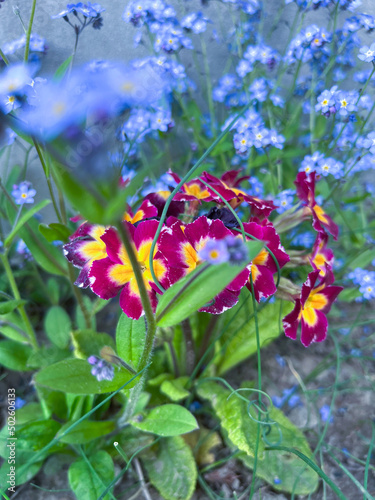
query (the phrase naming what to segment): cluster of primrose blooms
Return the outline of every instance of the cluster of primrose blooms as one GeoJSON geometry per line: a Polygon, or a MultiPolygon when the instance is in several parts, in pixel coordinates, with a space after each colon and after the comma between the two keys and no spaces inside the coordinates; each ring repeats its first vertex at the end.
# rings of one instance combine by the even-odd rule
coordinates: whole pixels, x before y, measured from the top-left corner
{"type": "MultiPolygon", "coordinates": [[[[229,285],[216,296],[213,302],[203,307],[201,311],[213,314],[220,314],[233,307],[237,303],[241,289],[246,286],[257,301],[269,298],[276,293],[275,274],[291,260],[280,242],[280,237],[269,216],[276,208],[273,202],[249,195],[241,187],[241,183],[248,180],[248,176],[241,176],[240,170],[230,170],[218,178],[205,171],[199,177],[185,183],[175,195],[168,208],[167,217],[161,231],[157,234],[161,214],[172,189],[148,193],[135,211],[128,207],[124,216],[123,224],[133,244],[152,306],[156,310],[158,295],[205,262],[213,265],[224,262],[243,264],[244,268],[229,285]],[[265,246],[251,262],[246,261],[246,252],[241,244],[243,236],[242,228],[247,239],[261,240],[265,246]],[[238,214],[239,208],[246,215],[242,227],[238,214]],[[154,237],[156,241],[151,260],[150,254],[154,237]]],[[[343,287],[333,285],[334,279],[332,271],[333,253],[327,246],[329,233],[337,238],[338,228],[315,199],[315,173],[309,174],[300,171],[295,182],[300,203],[291,213],[285,213],[278,221],[279,230],[293,219],[296,224],[312,216],[313,227],[317,232],[316,240],[311,253],[303,257],[301,262],[311,263],[312,269],[300,291],[295,287],[285,289],[286,296],[295,302],[295,308],[283,320],[286,336],[296,340],[299,323],[301,326],[301,342],[306,346],[325,339],[328,325],[326,314],[343,287]]],[[[101,298],[107,300],[120,294],[120,306],[126,315],[133,319],[139,319],[143,314],[142,304],[132,265],[116,229],[83,222],[71,237],[71,242],[63,246],[68,260],[81,270],[75,284],[81,287],[88,287],[101,298]]],[[[179,183],[180,179],[174,172],[168,172],[172,182],[179,183]]]]}

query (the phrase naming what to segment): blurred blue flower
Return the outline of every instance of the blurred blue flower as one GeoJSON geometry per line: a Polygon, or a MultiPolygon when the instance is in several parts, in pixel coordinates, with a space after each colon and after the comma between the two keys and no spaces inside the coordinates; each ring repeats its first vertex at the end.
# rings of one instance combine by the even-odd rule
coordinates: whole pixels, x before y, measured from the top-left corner
{"type": "Polygon", "coordinates": [[[330,406],[326,404],[322,406],[319,411],[320,413],[321,419],[324,423],[325,422],[329,421],[329,423],[333,423],[334,420],[332,415],[330,415],[330,406]]]}
{"type": "Polygon", "coordinates": [[[291,409],[297,406],[302,405],[302,402],[300,398],[297,394],[293,394],[298,390],[297,386],[293,386],[289,389],[284,389],[283,392],[283,396],[281,397],[277,396],[273,396],[272,399],[273,404],[276,408],[280,408],[285,405],[285,404],[288,400],[288,405],[291,409]]]}
{"type": "Polygon", "coordinates": [[[375,41],[370,47],[366,46],[363,46],[360,50],[358,56],[359,59],[365,62],[370,62],[374,61],[375,57],[375,41]]]}
{"type": "Polygon", "coordinates": [[[34,203],[34,197],[36,194],[36,190],[32,188],[31,182],[24,181],[17,185],[13,185],[12,195],[16,204],[20,205],[34,203]]]}

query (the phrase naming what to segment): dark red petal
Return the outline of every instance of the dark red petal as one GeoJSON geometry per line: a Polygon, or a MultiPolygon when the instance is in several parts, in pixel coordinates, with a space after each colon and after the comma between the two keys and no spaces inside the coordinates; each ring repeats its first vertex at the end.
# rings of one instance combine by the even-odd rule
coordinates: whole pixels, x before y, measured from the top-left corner
{"type": "Polygon", "coordinates": [[[299,323],[299,316],[301,309],[301,304],[299,299],[296,299],[295,307],[289,314],[284,317],[282,321],[284,330],[286,336],[296,341],[297,336],[297,332],[299,323]]]}
{"type": "Polygon", "coordinates": [[[115,228],[109,227],[105,232],[101,238],[104,243],[105,243],[108,256],[112,261],[113,263],[122,264],[123,262],[120,257],[123,246],[119,236],[115,228]]]}
{"type": "Polygon", "coordinates": [[[77,239],[70,243],[63,245],[63,251],[66,258],[71,263],[76,267],[80,268],[84,266],[88,259],[86,255],[81,252],[82,248],[87,242],[87,240],[77,239]]]}
{"type": "Polygon", "coordinates": [[[327,333],[328,327],[328,323],[327,319],[325,315],[322,311],[315,310],[316,317],[316,321],[314,325],[307,323],[302,315],[301,322],[301,341],[304,346],[307,347],[313,342],[320,342],[325,340],[327,333]]]}
{"type": "MultiPolygon", "coordinates": [[[[260,302],[260,298],[268,298],[276,292],[276,286],[274,281],[273,274],[267,267],[263,266],[253,266],[257,268],[257,273],[259,273],[253,281],[254,292],[254,296],[257,302],[260,302]]],[[[251,284],[248,280],[247,286],[248,290],[252,291],[251,284]]]]}
{"type": "Polygon", "coordinates": [[[245,268],[244,270],[239,273],[236,277],[227,287],[228,290],[233,291],[240,291],[247,283],[249,279],[250,272],[248,268],[245,268]]]}
{"type": "Polygon", "coordinates": [[[116,283],[110,278],[109,274],[113,267],[117,265],[108,257],[107,258],[93,262],[89,272],[89,276],[90,286],[93,292],[103,299],[107,300],[116,296],[121,289],[123,288],[123,284],[120,285],[116,283]]]}
{"type": "Polygon", "coordinates": [[[303,283],[301,291],[301,305],[304,306],[311,292],[311,291],[315,286],[316,280],[318,279],[320,272],[321,271],[317,270],[309,273],[307,278],[305,282],[303,283]]]}
{"type": "Polygon", "coordinates": [[[214,300],[214,304],[210,305],[211,306],[204,307],[199,310],[201,312],[207,312],[213,314],[220,314],[236,305],[238,301],[239,294],[240,292],[231,291],[226,288],[216,296],[214,300]]]}

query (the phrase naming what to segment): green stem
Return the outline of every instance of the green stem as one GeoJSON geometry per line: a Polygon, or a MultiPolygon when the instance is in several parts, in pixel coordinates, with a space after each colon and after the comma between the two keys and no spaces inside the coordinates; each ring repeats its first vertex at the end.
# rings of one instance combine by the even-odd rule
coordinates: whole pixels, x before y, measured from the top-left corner
{"type": "Polygon", "coordinates": [[[143,277],[143,275],[135,252],[126,228],[122,221],[121,221],[116,224],[117,231],[118,230],[131,264],[136,280],[140,295],[143,308],[144,309],[147,323],[147,332],[145,346],[145,351],[142,355],[139,366],[139,370],[142,370],[146,365],[153,346],[153,342],[156,329],[156,324],[155,319],[150,301],[143,277]]]}
{"type": "Polygon", "coordinates": [[[74,269],[72,264],[68,263],[68,273],[69,279],[73,293],[81,310],[84,317],[86,328],[89,329],[91,328],[91,315],[87,309],[80,289],[76,286],[74,284],[75,278],[74,273],[74,269]]]}
{"type": "Polygon", "coordinates": [[[186,369],[187,375],[191,375],[194,368],[196,355],[194,345],[194,341],[190,324],[189,319],[186,319],[181,322],[181,326],[185,341],[186,349],[186,369]]]}
{"type": "MultiPolygon", "coordinates": [[[[135,276],[144,312],[145,312],[146,322],[147,325],[145,343],[141,358],[138,366],[139,370],[143,370],[148,363],[152,352],[156,331],[156,323],[154,314],[145,284],[140,266],[126,227],[121,220],[115,225],[118,231],[122,242],[124,246],[135,276]]],[[[153,262],[153,250],[151,250],[150,260],[153,262]]],[[[141,382],[136,385],[141,385],[141,382]]]]}
{"type": "Polygon", "coordinates": [[[0,56],[6,65],[9,66],[10,62],[9,64],[9,61],[1,49],[0,47],[0,56]]]}
{"type": "Polygon", "coordinates": [[[69,77],[72,70],[73,64],[77,49],[79,39],[80,31],[75,33],[76,37],[75,41],[75,45],[72,53],[70,62],[69,67],[67,72],[67,76],[69,77]]]}
{"type": "MultiPolygon", "coordinates": [[[[260,344],[259,330],[259,326],[257,314],[257,305],[255,300],[254,291],[254,285],[252,276],[252,272],[250,270],[250,277],[251,291],[252,301],[254,316],[256,336],[257,349],[258,379],[258,391],[262,391],[261,361],[260,344]]],[[[261,419],[260,411],[258,411],[258,418],[256,440],[254,454],[254,459],[253,472],[250,495],[250,500],[251,500],[254,494],[256,475],[258,455],[259,444],[260,438],[260,417],[261,419]]],[[[258,392],[258,397],[259,407],[261,407],[262,399],[261,392],[258,392]]]]}
{"type": "Polygon", "coordinates": [[[55,195],[53,191],[53,187],[51,181],[50,172],[50,168],[47,164],[43,155],[42,149],[41,149],[39,145],[36,141],[37,140],[33,139],[34,145],[36,150],[43,169],[46,179],[50,195],[56,215],[60,223],[62,224],[63,222],[62,218],[58,209],[57,203],[55,195]]]}
{"type": "Polygon", "coordinates": [[[202,35],[201,38],[201,45],[203,57],[204,68],[206,81],[207,95],[209,109],[211,125],[211,131],[214,138],[216,134],[215,127],[215,118],[214,105],[212,95],[212,86],[210,74],[210,70],[208,62],[207,49],[205,41],[202,35]]]}
{"type": "Polygon", "coordinates": [[[24,58],[24,62],[27,63],[28,61],[30,40],[32,28],[35,12],[36,4],[36,0],[33,0],[32,8],[29,22],[28,29],[26,35],[26,41],[24,58]]]}
{"type": "MultiPolygon", "coordinates": [[[[315,151],[314,135],[315,129],[316,115],[315,110],[315,106],[314,102],[315,98],[315,93],[311,91],[310,102],[310,116],[309,120],[310,132],[310,140],[311,154],[313,155],[315,151]]],[[[312,88],[315,89],[316,83],[316,70],[317,69],[313,68],[312,79],[312,88]]]]}
{"type": "MultiPolygon", "coordinates": [[[[21,300],[21,296],[19,291],[12,271],[9,262],[6,252],[5,254],[0,254],[0,257],[12,291],[13,295],[16,300],[21,300]]],[[[29,338],[30,342],[35,349],[38,349],[38,343],[35,334],[34,330],[30,321],[23,305],[20,305],[18,308],[19,313],[24,323],[26,330],[26,332],[29,338]]]]}

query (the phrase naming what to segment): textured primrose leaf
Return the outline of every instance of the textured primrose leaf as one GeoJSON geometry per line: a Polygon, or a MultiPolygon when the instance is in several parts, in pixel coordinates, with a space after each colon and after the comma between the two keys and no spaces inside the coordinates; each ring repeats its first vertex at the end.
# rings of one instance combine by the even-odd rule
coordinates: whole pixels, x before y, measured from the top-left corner
{"type": "MultiPolygon", "coordinates": [[[[257,423],[249,417],[247,410],[247,404],[234,395],[228,401],[228,397],[231,392],[215,382],[208,381],[203,383],[199,384],[197,391],[200,397],[210,402],[214,410],[221,422],[222,427],[226,431],[231,442],[240,450],[253,457],[256,443],[257,427],[257,423]]],[[[264,444],[261,440],[258,450],[260,456],[264,449],[264,444]]]]}
{"type": "MultiPolygon", "coordinates": [[[[203,270],[199,267],[170,287],[162,296],[159,301],[156,313],[156,318],[158,326],[164,327],[176,325],[188,317],[209,302],[217,295],[243,270],[245,266],[232,265],[226,262],[219,265],[212,265],[203,270]]],[[[263,247],[263,243],[256,241],[247,241],[246,245],[249,251],[249,262],[260,252],[263,247]]]]}
{"type": "Polygon", "coordinates": [[[162,383],[160,387],[160,391],[168,397],[172,401],[177,402],[185,399],[190,395],[189,391],[185,389],[186,384],[190,377],[185,376],[172,380],[166,380],[162,383]]]}
{"type": "Polygon", "coordinates": [[[138,320],[133,320],[129,318],[124,314],[121,314],[116,330],[116,347],[118,356],[122,358],[127,363],[135,368],[138,366],[143,350],[146,334],[146,327],[144,318],[142,317],[138,320]]]}
{"type": "Polygon", "coordinates": [[[198,424],[194,416],[185,408],[181,406],[173,404],[167,404],[151,409],[147,415],[139,421],[139,416],[135,416],[133,420],[129,423],[133,426],[143,431],[152,433],[163,437],[176,436],[190,432],[198,428],[198,424]]]}
{"type": "MultiPolygon", "coordinates": [[[[129,372],[123,369],[115,369],[115,374],[112,381],[103,380],[99,382],[91,373],[91,366],[87,361],[80,359],[68,359],[46,367],[36,374],[35,379],[35,383],[39,386],[46,387],[53,390],[76,394],[86,395],[91,394],[101,394],[115,391],[131,379],[134,376],[129,372]]],[[[138,379],[136,379],[126,386],[128,388],[133,387],[138,379]]]]}
{"type": "Polygon", "coordinates": [[[196,466],[191,449],[180,436],[163,439],[159,442],[155,457],[149,458],[143,458],[142,460],[151,482],[156,488],[165,500],[189,500],[193,494],[196,485],[197,475],[197,471],[196,466]]]}
{"type": "MultiPolygon", "coordinates": [[[[265,438],[261,437],[258,450],[257,475],[271,484],[276,489],[299,495],[306,495],[316,490],[318,483],[318,475],[295,455],[282,451],[269,451],[264,448],[274,445],[297,449],[313,461],[315,459],[302,432],[279,410],[272,407],[269,411],[270,421],[278,422],[269,426],[265,438]]],[[[211,402],[216,414],[220,420],[227,441],[230,446],[243,452],[237,456],[251,469],[254,463],[255,444],[257,432],[257,423],[250,418],[247,413],[247,404],[234,395],[228,400],[231,392],[215,382],[207,381],[198,386],[198,395],[211,402]]]]}
{"type": "MultiPolygon", "coordinates": [[[[241,295],[242,300],[231,310],[226,313],[224,320],[225,335],[219,340],[222,348],[220,356],[216,362],[218,373],[220,376],[238,364],[257,352],[257,345],[255,325],[251,297],[249,294],[241,295]]],[[[260,343],[262,348],[279,336],[282,330],[281,319],[292,310],[294,304],[284,301],[275,301],[277,302],[267,304],[264,308],[257,313],[258,319],[260,343]]]]}
{"type": "MultiPolygon", "coordinates": [[[[257,462],[257,475],[272,485],[274,489],[298,495],[307,495],[314,492],[318,488],[319,476],[309,466],[294,454],[283,451],[275,450],[269,451],[265,450],[263,458],[257,462]]],[[[313,461],[316,462],[306,439],[301,431],[278,409],[272,408],[269,413],[270,419],[278,423],[280,427],[271,426],[270,432],[267,436],[267,441],[271,444],[283,446],[297,449],[313,461]]],[[[238,456],[248,467],[253,468],[254,459],[244,454],[238,456]]]]}
{"type": "MultiPolygon", "coordinates": [[[[70,466],[68,473],[69,484],[78,500],[97,500],[110,482],[114,479],[114,466],[113,461],[109,454],[103,450],[101,450],[91,456],[87,457],[90,465],[83,459],[79,459],[70,466]]],[[[104,498],[104,500],[110,500],[110,496],[108,493],[104,498]]]]}

